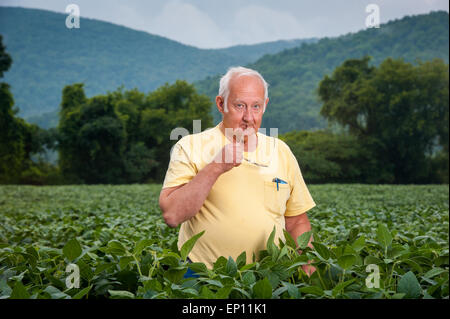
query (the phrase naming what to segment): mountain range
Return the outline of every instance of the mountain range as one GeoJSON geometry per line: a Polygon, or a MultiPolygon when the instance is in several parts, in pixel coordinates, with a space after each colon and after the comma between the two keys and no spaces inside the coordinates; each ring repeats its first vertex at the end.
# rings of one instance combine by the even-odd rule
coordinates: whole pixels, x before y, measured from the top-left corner
{"type": "MultiPolygon", "coordinates": [[[[388,57],[401,58],[412,63],[439,58],[449,63],[449,14],[443,11],[405,17],[387,22],[378,28],[372,28],[331,38],[279,41],[254,45],[243,45],[220,49],[200,49],[152,34],[97,20],[81,18],[80,29],[67,29],[65,25],[66,15],[43,10],[8,7],[0,7],[0,33],[7,51],[13,57],[13,64],[3,80],[11,85],[16,104],[20,110],[19,115],[43,127],[53,127],[57,125],[60,100],[63,86],[77,82],[84,82],[87,95],[91,96],[115,90],[122,85],[126,88],[137,88],[141,91],[148,92],[167,82],[171,83],[180,78],[195,84],[199,92],[208,95],[214,102],[220,76],[231,65],[246,65],[259,71],[269,84],[269,105],[263,119],[262,128],[278,127],[280,133],[303,129],[313,130],[325,127],[327,123],[319,115],[321,105],[316,92],[320,80],[348,58],[360,58],[366,55],[372,56],[372,62],[375,66],[388,57]]],[[[220,120],[220,115],[213,104],[212,113],[216,124],[220,120]]]]}
{"type": "MultiPolygon", "coordinates": [[[[333,38],[322,38],[318,42],[306,44],[271,55],[266,55],[248,66],[259,71],[269,84],[269,104],[263,118],[262,127],[267,128],[278,128],[280,133],[296,130],[314,130],[326,127],[327,123],[319,114],[321,106],[317,93],[318,85],[325,75],[331,75],[334,69],[348,59],[361,58],[367,55],[372,57],[371,64],[378,65],[387,58],[394,58],[413,63],[440,58],[448,64],[449,60],[449,13],[442,11],[414,16],[408,16],[381,24],[379,28],[371,28],[333,38]]],[[[206,94],[213,100],[218,91],[219,75],[199,81],[196,85],[200,92],[206,94]]],[[[214,122],[218,124],[220,113],[213,107],[214,122]]]]}
{"type": "Polygon", "coordinates": [[[318,39],[279,41],[254,45],[243,45],[222,49],[201,49],[145,32],[106,22],[80,17],[80,29],[67,29],[65,22],[67,15],[44,10],[13,7],[0,7],[0,30],[6,50],[14,60],[12,66],[5,76],[5,81],[11,85],[13,94],[21,116],[27,117],[57,110],[59,106],[63,86],[77,82],[84,82],[87,96],[91,96],[112,91],[123,85],[127,89],[136,88],[144,92],[152,91],[167,82],[171,83],[180,78],[189,82],[203,79],[207,76],[223,72],[231,65],[241,65],[256,61],[265,54],[275,53],[287,48],[296,47],[304,42],[314,42],[318,39]]]}

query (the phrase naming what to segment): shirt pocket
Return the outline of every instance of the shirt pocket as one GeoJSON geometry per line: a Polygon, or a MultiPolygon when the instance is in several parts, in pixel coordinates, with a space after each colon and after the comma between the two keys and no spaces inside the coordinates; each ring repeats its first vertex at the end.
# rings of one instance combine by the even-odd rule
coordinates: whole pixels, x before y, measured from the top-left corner
{"type": "Polygon", "coordinates": [[[264,203],[265,207],[269,212],[279,216],[284,215],[286,208],[286,203],[290,196],[290,188],[289,184],[278,184],[278,190],[277,187],[277,183],[269,181],[264,181],[264,203]]]}

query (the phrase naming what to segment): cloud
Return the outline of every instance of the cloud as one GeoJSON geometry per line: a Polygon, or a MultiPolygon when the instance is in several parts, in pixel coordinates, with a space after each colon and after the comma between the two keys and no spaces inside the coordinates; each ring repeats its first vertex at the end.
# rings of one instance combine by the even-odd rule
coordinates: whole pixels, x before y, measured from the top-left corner
{"type": "Polygon", "coordinates": [[[257,5],[248,5],[236,11],[232,26],[233,28],[233,43],[245,43],[249,44],[282,39],[302,38],[308,36],[308,33],[306,29],[294,16],[287,12],[277,10],[257,5]]]}
{"type": "Polygon", "coordinates": [[[164,6],[159,14],[152,21],[148,23],[148,28],[149,32],[163,36],[184,43],[188,43],[195,46],[205,48],[220,47],[229,46],[231,43],[227,35],[223,30],[219,28],[215,22],[207,13],[202,11],[195,6],[191,4],[178,1],[171,1],[164,6]]]}
{"type": "Polygon", "coordinates": [[[379,5],[381,23],[408,15],[427,13],[433,10],[449,10],[448,0],[354,0],[338,1],[332,0],[310,1],[286,0],[232,0],[222,1],[200,0],[170,0],[166,2],[159,0],[95,0],[47,0],[43,1],[31,0],[0,0],[0,5],[39,8],[65,13],[66,4],[73,3],[79,4],[81,16],[103,20],[159,35],[187,44],[203,48],[217,48],[240,44],[250,44],[285,39],[336,36],[365,29],[366,5],[373,2],[379,5]]]}

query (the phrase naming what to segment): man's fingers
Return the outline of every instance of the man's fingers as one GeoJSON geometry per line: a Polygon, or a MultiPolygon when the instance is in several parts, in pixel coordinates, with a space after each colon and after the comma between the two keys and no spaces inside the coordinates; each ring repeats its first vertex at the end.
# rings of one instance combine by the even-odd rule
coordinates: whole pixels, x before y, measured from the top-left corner
{"type": "Polygon", "coordinates": [[[243,157],[243,149],[244,151],[243,144],[241,143],[235,143],[233,146],[233,163],[238,163],[239,165],[242,161],[243,157]]]}

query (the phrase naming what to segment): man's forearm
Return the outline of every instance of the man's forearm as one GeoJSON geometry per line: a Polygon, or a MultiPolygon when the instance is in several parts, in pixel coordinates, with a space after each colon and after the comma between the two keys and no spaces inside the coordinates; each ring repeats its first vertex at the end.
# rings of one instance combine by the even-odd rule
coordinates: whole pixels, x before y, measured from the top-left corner
{"type": "MultiPolygon", "coordinates": [[[[297,242],[297,238],[301,235],[306,232],[311,231],[311,225],[309,221],[310,220],[307,220],[303,222],[299,222],[294,225],[289,229],[286,229],[293,239],[297,242]]],[[[310,241],[309,239],[308,246],[313,249],[312,243],[313,239],[311,235],[310,241]]],[[[302,252],[300,249],[299,251],[300,255],[302,252]]]]}
{"type": "MultiPolygon", "coordinates": [[[[305,218],[304,218],[299,221],[295,223],[290,223],[288,227],[286,229],[293,239],[297,242],[297,238],[301,235],[306,232],[311,231],[311,226],[309,220],[305,214],[305,218]]],[[[308,261],[308,264],[303,265],[302,268],[309,277],[316,270],[315,267],[314,267],[310,265],[311,261],[308,261]]],[[[313,249],[312,240],[313,242],[313,237],[312,235],[308,243],[308,246],[313,249]]],[[[298,253],[302,255],[302,250],[299,250],[298,253]]]]}
{"type": "Polygon", "coordinates": [[[194,216],[200,209],[203,204],[216,180],[222,173],[221,168],[214,162],[207,165],[201,170],[198,173],[191,181],[182,187],[172,192],[167,198],[168,206],[163,213],[163,216],[167,224],[172,227],[175,227],[194,216]]]}

